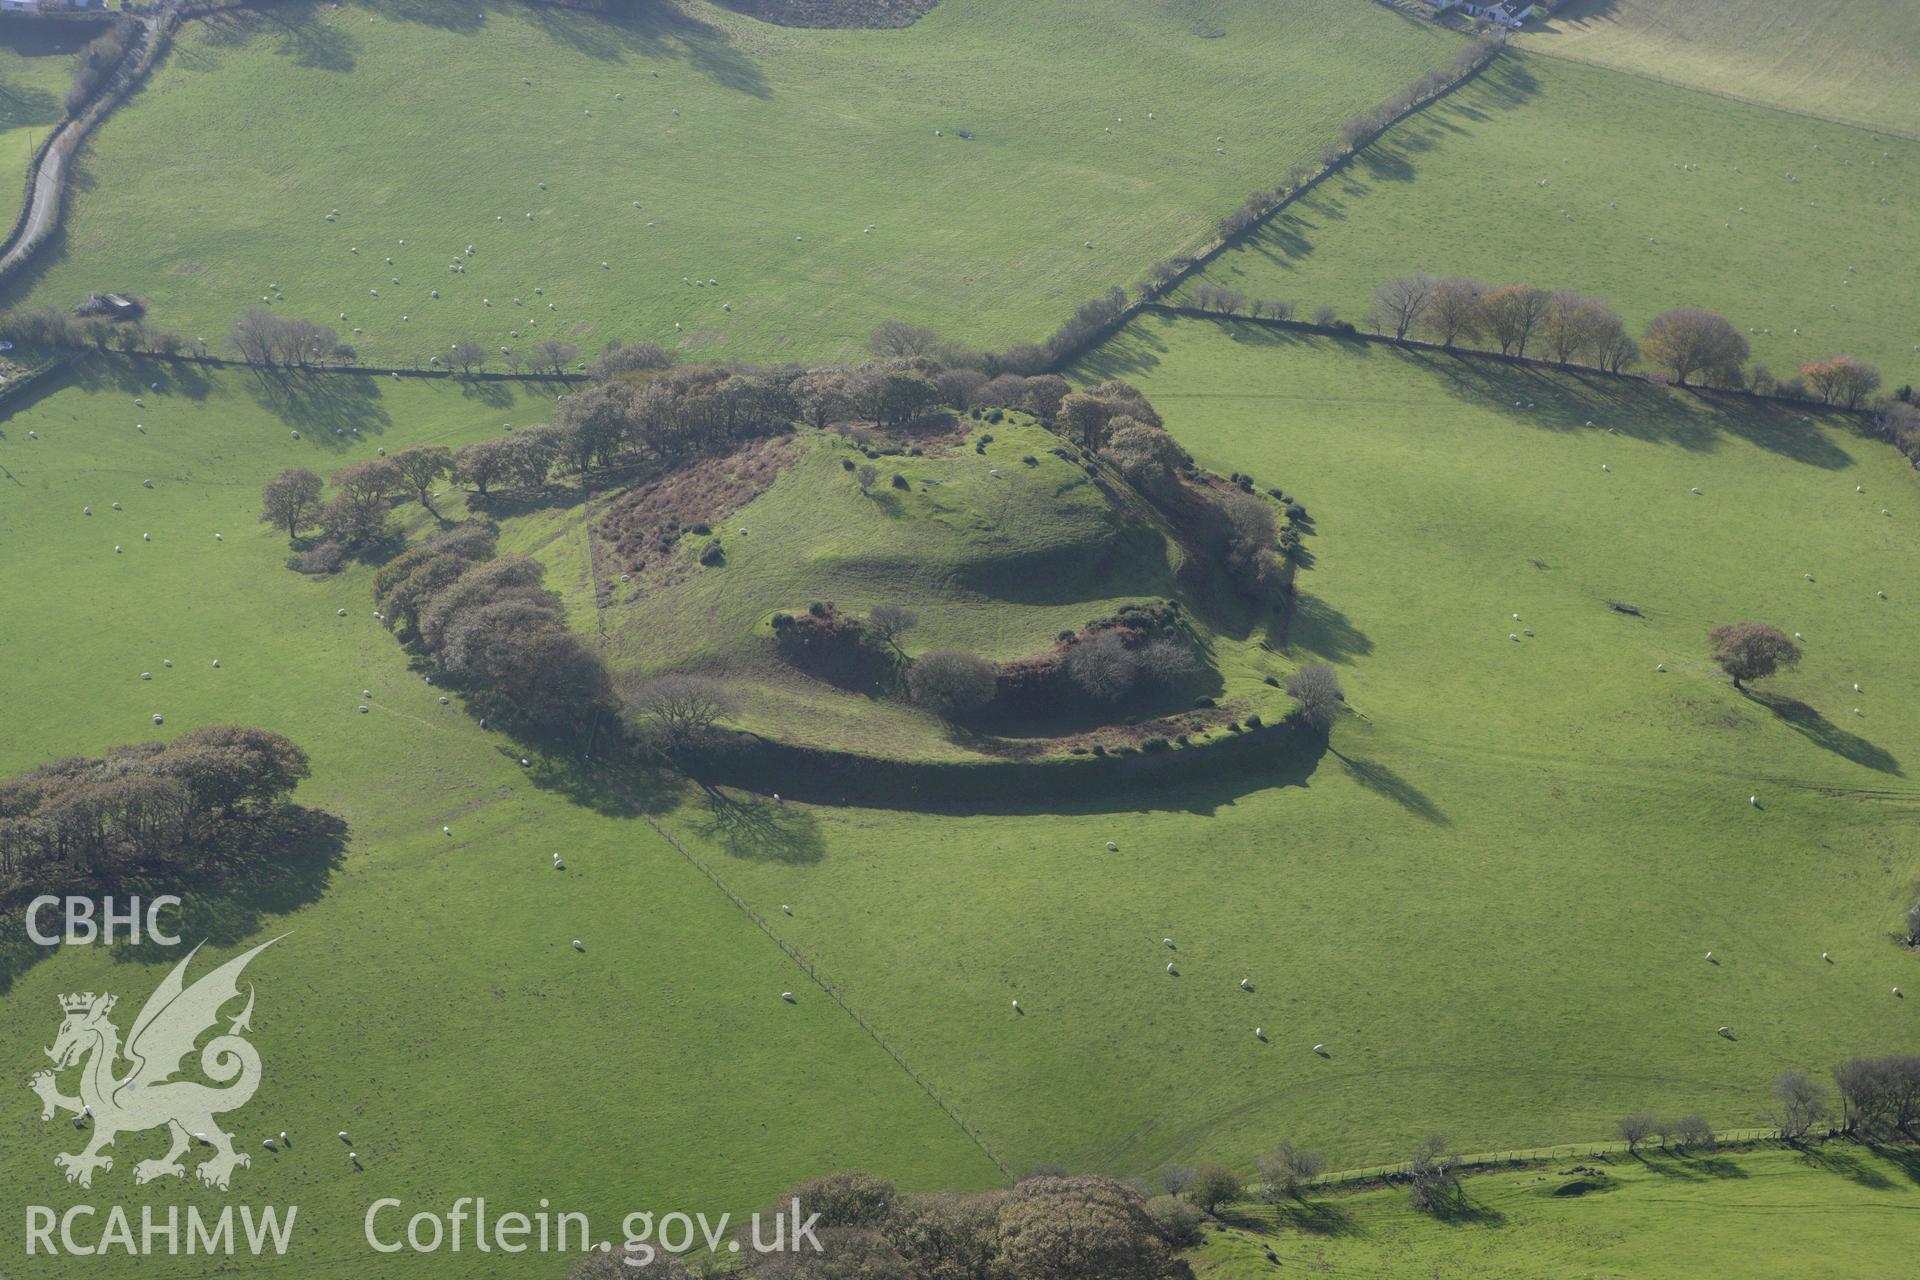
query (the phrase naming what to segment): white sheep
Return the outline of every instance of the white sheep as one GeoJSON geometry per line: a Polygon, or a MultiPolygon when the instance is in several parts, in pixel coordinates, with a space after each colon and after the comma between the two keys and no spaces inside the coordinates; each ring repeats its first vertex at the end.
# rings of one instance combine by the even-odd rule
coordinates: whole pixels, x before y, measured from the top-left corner
{"type": "Polygon", "coordinates": [[[1170,949],[1176,949],[1174,941],[1169,937],[1165,937],[1163,940],[1163,945],[1170,949]]]}
{"type": "Polygon", "coordinates": [[[1704,958],[1709,962],[1714,962],[1713,952],[1709,951],[1705,953],[1704,958]]]}
{"type": "Polygon", "coordinates": [[[1323,1056],[1327,1056],[1327,1048],[1323,1043],[1315,1044],[1312,1048],[1314,1053],[1319,1054],[1323,1056]]]}
{"type": "Polygon", "coordinates": [[[1011,1007],[1017,1012],[1023,1011],[1020,1002],[1015,998],[1011,1003],[1011,1007]]]}
{"type": "Polygon", "coordinates": [[[337,617],[346,617],[348,611],[344,608],[340,608],[336,610],[337,617]]]}
{"type": "Polygon", "coordinates": [[[795,996],[791,991],[783,991],[780,998],[789,1003],[797,1003],[795,996]]]}
{"type": "Polygon", "coordinates": [[[1757,795],[1750,795],[1749,800],[1750,806],[1758,808],[1759,806],[1757,795]]]}
{"type": "Polygon", "coordinates": [[[450,836],[451,834],[450,826],[443,825],[443,834],[450,836]]]}
{"type": "Polygon", "coordinates": [[[223,535],[217,531],[214,535],[215,540],[218,542],[223,541],[223,535]]]}
{"type": "Polygon", "coordinates": [[[789,904],[781,903],[781,909],[783,913],[789,916],[793,916],[793,911],[789,904]]]}
{"type": "Polygon", "coordinates": [[[339,1139],[344,1143],[351,1142],[347,1131],[340,1131],[338,1134],[339,1139]]]}
{"type": "Polygon", "coordinates": [[[1176,974],[1175,964],[1170,961],[1166,967],[1166,972],[1170,975],[1176,974]]]}
{"type": "Polygon", "coordinates": [[[1243,978],[1240,982],[1241,989],[1251,991],[1251,985],[1250,978],[1243,978]]]}
{"type": "Polygon", "coordinates": [[[163,659],[163,667],[170,669],[173,665],[170,659],[163,659]]]}
{"type": "Polygon", "coordinates": [[[1107,841],[1105,846],[1108,851],[1117,851],[1119,847],[1116,842],[1110,840],[1107,841]]]}
{"type": "Polygon", "coordinates": [[[164,723],[163,715],[157,713],[152,716],[152,722],[157,725],[164,723]]]}
{"type": "Polygon", "coordinates": [[[1257,1040],[1264,1041],[1263,1028],[1257,1026],[1254,1030],[1254,1035],[1257,1040]]]}
{"type": "Polygon", "coordinates": [[[1825,962],[1831,963],[1830,954],[1824,951],[1821,954],[1821,959],[1825,962]]]}
{"type": "Polygon", "coordinates": [[[576,951],[581,952],[585,951],[584,943],[578,939],[574,939],[571,945],[576,951]]]}

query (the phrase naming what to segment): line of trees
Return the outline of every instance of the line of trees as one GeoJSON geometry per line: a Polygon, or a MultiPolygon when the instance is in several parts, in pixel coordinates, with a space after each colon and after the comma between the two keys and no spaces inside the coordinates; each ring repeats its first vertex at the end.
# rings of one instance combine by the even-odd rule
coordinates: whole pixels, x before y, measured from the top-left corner
{"type": "Polygon", "coordinates": [[[496,532],[491,526],[468,522],[441,532],[383,565],[373,583],[377,609],[384,623],[412,650],[430,656],[439,670],[480,689],[533,726],[582,730],[614,705],[611,682],[598,655],[566,625],[561,598],[544,586],[544,565],[528,557],[496,557],[496,532]]]}
{"type": "Polygon", "coordinates": [[[66,757],[0,781],[0,895],[24,888],[47,876],[99,876],[125,870],[194,863],[234,844],[234,835],[282,809],[298,782],[310,775],[308,757],[292,740],[267,730],[237,725],[212,725],[191,730],[172,739],[113,748],[100,758],[66,757]]]}

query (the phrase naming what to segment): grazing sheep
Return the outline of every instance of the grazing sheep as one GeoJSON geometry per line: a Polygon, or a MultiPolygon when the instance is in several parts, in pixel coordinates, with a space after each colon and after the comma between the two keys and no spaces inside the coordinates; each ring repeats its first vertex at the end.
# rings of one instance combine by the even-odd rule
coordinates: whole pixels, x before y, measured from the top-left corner
{"type": "Polygon", "coordinates": [[[1250,978],[1243,978],[1240,982],[1241,989],[1251,991],[1252,989],[1250,978]]]}
{"type": "Polygon", "coordinates": [[[217,531],[214,535],[216,541],[218,542],[223,541],[223,535],[217,531]]]}
{"type": "Polygon", "coordinates": [[[344,1143],[349,1142],[350,1141],[348,1133],[345,1131],[340,1131],[338,1135],[339,1139],[344,1143]]]}
{"type": "Polygon", "coordinates": [[[580,939],[574,939],[571,944],[574,949],[579,952],[584,952],[585,949],[584,944],[580,939]]]}
{"type": "Polygon", "coordinates": [[[1105,846],[1108,851],[1118,851],[1118,846],[1116,842],[1110,840],[1107,841],[1105,846]]]}
{"type": "Polygon", "coordinates": [[[1257,1040],[1262,1041],[1266,1040],[1263,1033],[1263,1028],[1257,1026],[1254,1030],[1254,1035],[1257,1040]]]}
{"type": "Polygon", "coordinates": [[[140,678],[144,681],[150,681],[152,678],[150,672],[142,672],[140,678]]]}
{"type": "Polygon", "coordinates": [[[451,834],[450,826],[443,825],[443,834],[450,836],[451,834]]]}
{"type": "Polygon", "coordinates": [[[795,996],[791,991],[786,991],[781,993],[781,998],[788,1003],[797,1003],[795,996]]]}
{"type": "Polygon", "coordinates": [[[1663,673],[1667,670],[1663,662],[1656,665],[1656,671],[1663,673]]]}
{"type": "Polygon", "coordinates": [[[357,711],[362,714],[368,714],[370,709],[367,705],[362,704],[357,707],[357,711]]]}
{"type": "Polygon", "coordinates": [[[1517,642],[1520,640],[1520,636],[1516,633],[1510,633],[1509,637],[1510,641],[1517,642]]]}
{"type": "Polygon", "coordinates": [[[1757,795],[1750,795],[1749,802],[1752,807],[1758,808],[1759,806],[1757,795]]]}
{"type": "Polygon", "coordinates": [[[122,554],[122,547],[117,544],[114,548],[115,554],[122,554]]]}
{"type": "Polygon", "coordinates": [[[152,717],[152,722],[157,725],[161,724],[164,722],[162,714],[155,713],[152,717]]]}
{"type": "Polygon", "coordinates": [[[348,611],[344,608],[340,608],[336,611],[338,617],[346,617],[348,611]]]}
{"type": "Polygon", "coordinates": [[[83,508],[83,515],[90,517],[93,513],[90,505],[83,508]]]}
{"type": "Polygon", "coordinates": [[[1174,963],[1169,962],[1166,968],[1166,972],[1170,975],[1176,975],[1176,969],[1174,963]]]}
{"type": "Polygon", "coordinates": [[[1022,1012],[1022,1008],[1020,1002],[1015,998],[1011,1003],[1011,1007],[1017,1012],[1022,1012]]]}
{"type": "Polygon", "coordinates": [[[1821,954],[1821,958],[1824,962],[1831,963],[1830,953],[1823,951],[1821,954]]]}
{"type": "Polygon", "coordinates": [[[1723,1025],[1717,1029],[1717,1034],[1730,1039],[1734,1037],[1729,1026],[1723,1025]]]}
{"type": "Polygon", "coordinates": [[[789,916],[793,915],[792,908],[787,904],[781,904],[781,909],[783,913],[789,916]]]}
{"type": "Polygon", "coordinates": [[[445,696],[441,696],[439,699],[439,703],[444,706],[449,704],[449,698],[445,696]]]}
{"type": "Polygon", "coordinates": [[[1163,945],[1170,949],[1177,949],[1174,942],[1170,937],[1163,938],[1163,945]]]}
{"type": "Polygon", "coordinates": [[[170,669],[173,665],[170,659],[165,659],[163,662],[163,667],[170,669]]]}
{"type": "Polygon", "coordinates": [[[1715,961],[1712,951],[1705,952],[1705,958],[1708,962],[1715,963],[1719,963],[1715,961]]]}
{"type": "Polygon", "coordinates": [[[111,504],[111,508],[116,511],[122,510],[122,505],[117,501],[111,504]]]}
{"type": "Polygon", "coordinates": [[[1327,1047],[1323,1044],[1315,1044],[1312,1048],[1313,1052],[1322,1056],[1328,1056],[1327,1047]]]}

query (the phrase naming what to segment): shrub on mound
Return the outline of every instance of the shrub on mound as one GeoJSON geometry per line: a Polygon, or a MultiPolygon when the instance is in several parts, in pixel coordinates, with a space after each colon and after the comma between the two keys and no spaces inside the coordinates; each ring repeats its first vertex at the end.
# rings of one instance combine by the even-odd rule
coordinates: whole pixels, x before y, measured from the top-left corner
{"type": "Polygon", "coordinates": [[[936,650],[921,656],[907,670],[908,691],[914,702],[948,719],[955,719],[982,708],[994,698],[997,680],[994,665],[975,655],[956,650],[936,650]]]}

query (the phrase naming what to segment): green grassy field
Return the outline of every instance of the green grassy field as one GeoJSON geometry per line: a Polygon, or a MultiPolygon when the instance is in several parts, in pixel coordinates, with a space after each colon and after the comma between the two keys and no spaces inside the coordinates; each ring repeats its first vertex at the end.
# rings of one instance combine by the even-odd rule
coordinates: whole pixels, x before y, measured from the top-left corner
{"type": "Polygon", "coordinates": [[[31,153],[63,115],[63,97],[72,82],[74,55],[97,28],[89,24],[53,23],[9,15],[0,17],[0,190],[9,202],[24,194],[24,178],[31,153]]]}
{"type": "Polygon", "coordinates": [[[1116,1],[1093,10],[996,0],[950,0],[908,31],[821,31],[772,27],[699,2],[641,6],[617,23],[558,7],[460,0],[432,7],[378,0],[343,7],[288,5],[190,23],[148,85],[92,138],[62,235],[10,290],[9,301],[71,305],[93,288],[126,289],[149,299],[154,323],[217,341],[243,307],[260,301],[337,327],[372,360],[407,363],[468,337],[521,350],[543,337],[575,341],[591,353],[611,338],[661,340],[693,353],[747,359],[830,359],[858,351],[878,321],[906,318],[984,345],[1045,336],[1082,300],[1208,238],[1218,216],[1323,146],[1343,118],[1454,55],[1459,38],[1347,0],[1275,6],[1251,0],[1116,1]],[[1247,86],[1266,79],[1290,86],[1284,112],[1247,86]],[[464,275],[447,270],[473,244],[464,275]]]}
{"type": "Polygon", "coordinates": [[[1574,1165],[1595,1165],[1591,1160],[1567,1160],[1554,1167],[1471,1177],[1466,1184],[1472,1217],[1447,1223],[1409,1211],[1403,1189],[1314,1198],[1304,1207],[1235,1206],[1226,1213],[1232,1228],[1216,1233],[1192,1257],[1200,1280],[1251,1280],[1274,1272],[1262,1249],[1271,1247],[1285,1268],[1304,1266],[1335,1277],[1465,1276],[1552,1280],[1570,1276],[1675,1280],[1711,1275],[1790,1280],[1811,1275],[1892,1273],[1903,1269],[1920,1211],[1920,1165],[1911,1152],[1832,1145],[1806,1153],[1773,1148],[1690,1157],[1653,1152],[1642,1158],[1615,1157],[1603,1163],[1606,1180],[1559,1176],[1574,1165]],[[1583,1182],[1597,1189],[1573,1195],[1564,1189],[1583,1182]]]}
{"type": "Polygon", "coordinates": [[[760,830],[722,809],[690,804],[667,820],[829,977],[1013,1164],[1142,1171],[1169,1159],[1244,1160],[1292,1135],[1352,1163],[1393,1157],[1436,1128],[1473,1150],[1606,1135],[1627,1109],[1700,1109],[1722,1125],[1760,1123],[1773,1075],[1883,1045],[1913,1045],[1912,1005],[1887,993],[1913,981],[1914,960],[1887,941],[1916,876],[1915,695],[1902,679],[1920,495],[1903,460],[1837,424],[1735,413],[1631,385],[1445,364],[1195,322],[1140,323],[1079,371],[1134,378],[1205,465],[1272,476],[1305,501],[1320,531],[1287,658],[1336,662],[1356,713],[1326,752],[1278,758],[1264,774],[952,815],[787,806],[760,830]],[[1748,615],[1805,632],[1809,658],[1759,700],[1740,697],[1704,660],[1706,629],[1748,615]]]}
{"type": "Polygon", "coordinates": [[[1901,0],[1862,0],[1831,6],[1773,3],[1768,0],[1576,0],[1548,22],[1534,24],[1518,38],[1524,47],[1791,109],[1920,136],[1920,90],[1914,73],[1920,65],[1920,11],[1901,0]]]}
{"type": "Polygon", "coordinates": [[[1208,269],[1203,278],[1260,297],[1296,299],[1303,313],[1324,302],[1358,323],[1376,286],[1395,275],[1420,270],[1583,291],[1607,297],[1637,334],[1654,315],[1677,305],[1721,310],[1749,337],[1756,360],[1784,376],[1806,359],[1847,351],[1881,367],[1891,387],[1920,378],[1919,335],[1901,272],[1883,269],[1888,248],[1920,239],[1920,208],[1911,196],[1920,166],[1920,144],[1716,99],[1550,58],[1508,57],[1466,89],[1407,122],[1208,269]]]}
{"type": "MultiPolygon", "coordinates": [[[[540,1197],[593,1214],[609,1234],[632,1209],[757,1209],[788,1180],[815,1170],[868,1163],[926,1188],[997,1180],[998,1172],[871,1040],[821,998],[781,1001],[805,976],[617,798],[578,777],[570,760],[533,756],[446,706],[370,613],[370,569],[315,581],[284,569],[285,539],[254,520],[259,481],[285,465],[327,467],[407,443],[466,441],[537,413],[536,397],[496,384],[476,399],[447,384],[329,378],[331,411],[263,395],[247,377],[93,364],[0,427],[0,554],[9,591],[0,636],[8,667],[0,771],[228,720],[285,731],[313,755],[313,778],[296,797],[346,821],[345,846],[233,889],[190,892],[188,939],[213,938],[209,957],[288,932],[248,970],[259,991],[253,1034],[266,1065],[260,1094],[232,1119],[252,1160],[228,1198],[196,1185],[133,1187],[132,1160],[158,1153],[158,1135],[122,1139],[121,1161],[87,1193],[63,1184],[51,1158],[74,1139],[16,1086],[0,1116],[0,1175],[13,1203],[299,1204],[299,1247],[267,1273],[309,1275],[366,1266],[360,1216],[383,1194],[439,1210],[460,1194],[533,1208],[540,1197]],[[350,1131],[367,1171],[353,1173],[333,1133],[350,1131]],[[259,1140],[286,1128],[294,1149],[273,1156],[259,1140]],[[360,439],[334,437],[325,422],[359,425],[360,439]]],[[[120,992],[126,1020],[176,957],[81,948],[22,964],[19,916],[7,917],[0,1033],[15,1084],[37,1067],[59,1021],[58,993],[89,989],[120,992]]],[[[385,1259],[394,1274],[444,1274],[445,1257],[385,1259]]],[[[202,1274],[200,1260],[158,1258],[140,1268],[157,1276],[202,1274]]],[[[25,1275],[94,1269],[36,1259],[25,1275]]],[[[462,1274],[528,1274],[471,1260],[462,1274]]]]}

